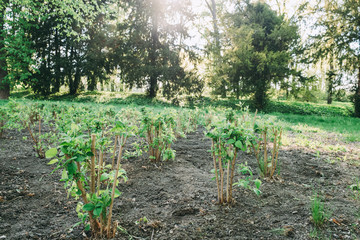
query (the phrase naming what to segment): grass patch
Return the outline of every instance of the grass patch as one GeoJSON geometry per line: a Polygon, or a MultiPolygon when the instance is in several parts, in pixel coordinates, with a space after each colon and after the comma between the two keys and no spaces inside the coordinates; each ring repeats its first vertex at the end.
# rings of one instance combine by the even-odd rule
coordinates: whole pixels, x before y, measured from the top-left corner
{"type": "Polygon", "coordinates": [[[275,112],[282,113],[286,113],[302,115],[310,115],[333,116],[337,116],[348,117],[353,116],[353,106],[349,103],[336,103],[329,105],[327,104],[317,103],[299,102],[291,101],[271,101],[264,110],[267,113],[271,113],[275,112]]]}
{"type": "Polygon", "coordinates": [[[322,201],[322,199],[317,195],[319,194],[315,193],[311,201],[311,211],[312,221],[315,226],[316,227],[320,227],[323,225],[327,218],[325,211],[324,204],[322,201]]]}
{"type": "MultiPolygon", "coordinates": [[[[170,102],[163,98],[159,97],[152,99],[147,98],[145,94],[138,93],[138,94],[123,92],[113,92],[91,91],[82,92],[76,95],[70,95],[64,92],[58,93],[45,97],[38,96],[29,90],[19,90],[11,93],[11,98],[18,99],[27,99],[50,100],[61,101],[84,102],[92,102],[112,104],[125,104],[148,105],[163,105],[168,106],[172,105],[170,102]]],[[[331,105],[324,103],[315,103],[292,101],[276,101],[270,100],[263,111],[265,113],[282,113],[302,115],[338,116],[346,117],[353,116],[353,105],[348,102],[335,102],[331,105]]],[[[238,100],[234,98],[220,98],[216,99],[207,97],[194,98],[189,96],[179,99],[179,105],[187,107],[204,107],[227,108],[231,108],[235,110],[240,110],[245,107],[249,107],[250,110],[255,111],[251,100],[238,100]]]]}
{"type": "Polygon", "coordinates": [[[158,98],[152,99],[148,98],[145,94],[132,94],[120,92],[109,92],[91,91],[83,92],[79,94],[74,95],[70,95],[65,93],[61,93],[53,94],[49,96],[45,97],[41,97],[37,96],[29,90],[22,90],[20,91],[12,92],[10,97],[11,99],[32,100],[60,101],[63,102],[89,103],[99,103],[111,105],[129,105],[146,106],[173,107],[177,107],[164,99],[158,98]]]}
{"type": "Polygon", "coordinates": [[[285,129],[295,132],[299,133],[304,132],[311,132],[315,134],[322,132],[333,132],[337,133],[342,134],[345,140],[351,142],[360,142],[360,119],[358,118],[335,116],[321,116],[311,115],[313,116],[305,115],[289,114],[273,113],[269,114],[269,116],[272,116],[283,123],[285,129]]]}

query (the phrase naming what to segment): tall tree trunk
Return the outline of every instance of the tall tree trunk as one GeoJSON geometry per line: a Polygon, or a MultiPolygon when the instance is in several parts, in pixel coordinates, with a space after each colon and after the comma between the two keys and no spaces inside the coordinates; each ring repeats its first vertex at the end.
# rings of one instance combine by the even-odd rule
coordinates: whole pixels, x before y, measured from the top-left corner
{"type": "Polygon", "coordinates": [[[358,68],[358,73],[357,86],[354,99],[354,104],[355,116],[359,118],[360,118],[360,65],[358,68]]]}
{"type": "Polygon", "coordinates": [[[95,75],[93,72],[89,74],[88,77],[88,86],[87,90],[90,91],[94,91],[96,87],[96,80],[95,75]]]}
{"type": "Polygon", "coordinates": [[[158,78],[159,76],[156,63],[157,61],[157,51],[159,42],[158,29],[158,21],[155,8],[157,6],[153,3],[157,1],[153,1],[152,4],[153,2],[152,8],[154,9],[152,17],[152,26],[151,35],[152,43],[150,51],[150,58],[151,70],[150,74],[149,91],[149,97],[152,98],[156,97],[158,85],[158,78]]]}
{"type": "Polygon", "coordinates": [[[240,95],[240,81],[241,81],[240,77],[240,73],[238,69],[237,68],[233,81],[233,88],[236,94],[236,98],[239,99],[240,95]]]}
{"type": "Polygon", "coordinates": [[[76,95],[79,89],[81,78],[80,60],[78,56],[78,54],[76,50],[73,51],[74,60],[76,61],[75,68],[75,74],[73,80],[73,82],[70,88],[70,95],[76,95]]]}
{"type": "Polygon", "coordinates": [[[286,90],[286,100],[289,100],[289,87],[287,87],[286,90]]]}
{"type": "Polygon", "coordinates": [[[7,71],[3,69],[4,65],[5,65],[3,61],[1,59],[0,61],[0,95],[0,99],[8,99],[10,95],[10,84],[4,79],[7,75],[7,71]]]}
{"type": "Polygon", "coordinates": [[[262,75],[254,76],[254,81],[258,80],[257,81],[257,85],[254,96],[254,104],[257,110],[263,110],[265,107],[268,100],[267,92],[270,87],[271,80],[270,75],[270,74],[266,75],[262,75]]]}
{"type": "MultiPolygon", "coordinates": [[[[211,13],[213,22],[214,38],[215,44],[215,48],[213,54],[213,59],[216,72],[220,69],[221,57],[221,53],[220,36],[218,24],[217,11],[216,4],[215,0],[211,0],[211,6],[210,3],[206,0],[205,1],[211,13]]],[[[221,78],[220,81],[220,86],[218,86],[219,94],[220,92],[221,97],[225,98],[226,96],[226,83],[225,78],[220,77],[222,76],[216,76],[221,78]]]]}
{"type": "Polygon", "coordinates": [[[55,37],[54,41],[55,47],[55,62],[54,60],[55,66],[54,65],[55,75],[55,81],[53,85],[52,93],[56,93],[60,91],[61,81],[61,75],[60,56],[60,46],[58,29],[56,29],[55,32],[55,37]]]}
{"type": "MultiPolygon", "coordinates": [[[[70,56],[68,57],[67,72],[68,77],[69,91],[70,95],[73,95],[74,93],[74,87],[73,72],[73,64],[74,50],[72,45],[70,48],[70,56]]],[[[68,42],[67,44],[69,44],[68,42]]]]}
{"type": "Polygon", "coordinates": [[[257,89],[254,96],[254,104],[255,108],[259,110],[263,110],[265,106],[266,102],[266,90],[261,87],[259,88],[257,88],[257,89]]]}
{"type": "Polygon", "coordinates": [[[6,53],[4,49],[4,33],[3,35],[4,27],[4,16],[8,2],[9,1],[3,1],[3,6],[0,7],[1,10],[0,15],[0,99],[8,99],[10,94],[10,86],[9,82],[4,78],[7,76],[6,56],[6,53]]]}
{"type": "Polygon", "coordinates": [[[330,68],[327,79],[327,104],[332,104],[333,99],[334,83],[335,74],[334,70],[334,66],[332,56],[330,58],[330,68]]]}
{"type": "Polygon", "coordinates": [[[79,65],[81,65],[77,63],[75,72],[74,81],[73,89],[70,90],[70,95],[74,95],[77,94],[78,90],[79,90],[81,79],[81,70],[79,65]]]}

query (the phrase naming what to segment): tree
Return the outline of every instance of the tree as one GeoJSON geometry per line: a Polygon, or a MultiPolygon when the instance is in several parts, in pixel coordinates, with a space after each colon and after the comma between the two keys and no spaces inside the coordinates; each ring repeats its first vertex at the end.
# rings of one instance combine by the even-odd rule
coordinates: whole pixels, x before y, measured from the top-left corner
{"type": "MultiPolygon", "coordinates": [[[[68,85],[71,94],[75,94],[79,87],[81,77],[89,73],[85,69],[85,65],[89,63],[93,64],[92,58],[87,55],[90,44],[89,35],[91,28],[99,15],[107,13],[105,6],[109,6],[110,0],[75,0],[71,1],[55,0],[50,1],[38,0],[0,0],[0,49],[1,53],[0,62],[0,98],[8,98],[12,86],[19,83],[25,86],[30,87],[37,93],[44,95],[57,92],[64,83],[68,85]]],[[[105,65],[97,62],[101,73],[105,65]]]]}
{"type": "Polygon", "coordinates": [[[6,54],[4,39],[5,38],[4,34],[5,22],[5,15],[6,9],[8,5],[8,0],[4,0],[0,1],[0,99],[8,99],[10,92],[10,85],[6,80],[7,72],[6,61],[6,57],[4,57],[6,54]]]}
{"type": "Polygon", "coordinates": [[[268,5],[260,2],[254,3],[246,0],[237,4],[236,10],[232,13],[228,14],[224,22],[228,26],[234,26],[228,28],[226,32],[228,43],[225,54],[228,76],[232,83],[231,89],[235,91],[237,98],[240,95],[252,95],[255,107],[262,110],[265,106],[268,98],[268,92],[272,84],[278,83],[291,74],[291,70],[289,66],[291,59],[291,49],[298,38],[297,27],[276,14],[268,5]]]}
{"type": "Polygon", "coordinates": [[[60,12],[63,6],[56,1],[48,5],[46,15],[35,24],[38,30],[33,29],[33,40],[36,51],[37,59],[40,59],[37,66],[38,72],[33,76],[36,80],[30,85],[34,90],[42,95],[58,92],[62,84],[67,84],[71,95],[76,94],[81,86],[81,77],[87,77],[88,81],[88,90],[94,90],[98,81],[102,82],[107,79],[106,74],[111,72],[108,55],[105,50],[108,46],[108,27],[107,21],[113,17],[114,11],[110,11],[111,1],[97,0],[99,1],[82,1],[78,2],[80,9],[75,16],[69,13],[74,10],[76,6],[67,6],[65,14],[65,20],[61,15],[55,14],[60,12]],[[66,28],[61,27],[66,25],[66,28]]]}
{"type": "MultiPolygon", "coordinates": [[[[334,91],[336,86],[341,84],[337,82],[340,79],[336,77],[338,73],[337,68],[338,65],[336,57],[334,55],[333,47],[335,43],[333,38],[323,41],[322,36],[318,35],[314,35],[309,37],[305,46],[306,49],[305,62],[310,63],[318,63],[320,60],[322,66],[327,65],[326,80],[327,103],[330,104],[332,103],[334,91]]],[[[301,15],[305,15],[305,17],[309,17],[309,12],[312,13],[309,18],[313,18],[316,16],[317,20],[313,27],[315,32],[322,31],[324,26],[324,22],[334,22],[334,15],[328,13],[332,11],[337,7],[332,0],[323,0],[324,5],[315,5],[314,8],[309,7],[309,11],[305,14],[300,12],[300,19],[304,19],[301,15]]],[[[334,25],[328,25],[328,35],[335,35],[339,31],[338,26],[334,25]]],[[[302,8],[304,12],[304,6],[309,4],[305,4],[302,8]]]]}
{"type": "Polygon", "coordinates": [[[119,64],[123,80],[131,89],[133,86],[142,87],[147,87],[148,97],[153,98],[156,96],[160,83],[163,87],[163,95],[169,98],[184,88],[191,89],[191,85],[199,83],[192,73],[186,71],[182,61],[184,57],[193,60],[195,56],[189,48],[185,46],[183,40],[189,36],[186,30],[186,24],[191,20],[192,16],[189,10],[189,2],[166,1],[154,0],[149,1],[135,0],[130,0],[120,6],[125,10],[123,22],[118,25],[119,33],[118,46],[115,50],[115,58],[119,64]]]}
{"type": "Polygon", "coordinates": [[[1,53],[0,60],[0,99],[7,99],[9,96],[11,87],[15,84],[23,81],[31,75],[31,71],[30,67],[33,62],[32,55],[33,51],[27,32],[31,25],[29,22],[33,16],[31,12],[37,11],[32,1],[18,0],[0,0],[0,49],[1,53]]]}
{"type": "Polygon", "coordinates": [[[359,12],[360,4],[359,0],[346,0],[342,1],[328,0],[320,0],[316,3],[315,14],[320,17],[318,22],[319,30],[317,34],[311,38],[310,46],[312,50],[316,48],[314,60],[320,57],[331,55],[338,63],[342,70],[346,71],[356,76],[356,81],[354,81],[354,108],[355,116],[360,117],[360,10],[359,12]]]}
{"type": "Polygon", "coordinates": [[[207,1],[209,0],[204,0],[209,11],[211,15],[213,26],[213,30],[209,32],[210,38],[209,42],[207,46],[210,58],[210,62],[208,68],[209,69],[210,85],[212,86],[214,94],[219,94],[223,97],[226,97],[226,91],[227,93],[226,87],[227,83],[221,70],[221,64],[222,60],[221,51],[220,30],[219,29],[218,8],[215,0],[207,1]]]}

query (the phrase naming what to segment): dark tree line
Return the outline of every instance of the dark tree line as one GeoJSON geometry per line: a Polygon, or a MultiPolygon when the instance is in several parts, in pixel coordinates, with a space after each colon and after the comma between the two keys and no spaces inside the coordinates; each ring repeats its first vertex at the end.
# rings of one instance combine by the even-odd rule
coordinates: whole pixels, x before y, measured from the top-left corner
{"type": "Polygon", "coordinates": [[[61,86],[66,86],[70,94],[76,94],[85,87],[90,91],[96,90],[97,84],[107,82],[116,70],[122,82],[129,88],[136,87],[146,88],[148,96],[153,98],[160,92],[169,99],[176,99],[182,94],[200,96],[207,81],[214,95],[252,98],[257,108],[264,109],[272,89],[282,89],[288,93],[296,94],[299,90],[307,87],[314,77],[305,75],[298,67],[326,60],[330,67],[327,73],[328,104],[332,102],[336,85],[340,85],[340,70],[357,75],[354,88],[355,115],[360,116],[360,79],[359,2],[355,0],[345,0],[340,3],[334,0],[320,0],[311,8],[307,5],[303,5],[294,17],[289,19],[273,10],[267,4],[260,2],[225,0],[203,0],[209,18],[193,11],[190,0],[177,1],[145,0],[80,0],[68,1],[54,0],[50,1],[40,0],[0,0],[0,98],[8,98],[11,89],[19,84],[32,89],[35,93],[45,96],[59,92],[61,86]],[[319,16],[316,26],[321,30],[311,37],[301,46],[298,25],[308,16],[319,16]],[[194,29],[193,21],[200,18],[202,22],[198,28],[208,43],[202,52],[188,45],[189,30],[194,29]],[[198,74],[197,65],[204,60],[208,68],[206,74],[198,74]]]}

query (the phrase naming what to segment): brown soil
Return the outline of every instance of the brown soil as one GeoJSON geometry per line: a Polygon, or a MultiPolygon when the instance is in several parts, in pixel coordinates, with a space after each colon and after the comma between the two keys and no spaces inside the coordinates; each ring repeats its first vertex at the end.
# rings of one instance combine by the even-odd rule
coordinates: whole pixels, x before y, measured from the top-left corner
{"type": "MultiPolygon", "coordinates": [[[[319,231],[323,237],[334,239],[360,239],[359,214],[359,200],[354,199],[354,193],[348,188],[359,177],[360,169],[343,162],[332,164],[326,162],[309,151],[292,146],[287,146],[281,149],[279,159],[281,163],[280,177],[273,181],[263,181],[262,194],[258,197],[248,190],[234,188],[235,203],[231,206],[220,206],[216,204],[217,192],[215,182],[211,180],[212,159],[209,151],[210,141],[204,138],[203,129],[190,134],[184,139],[180,139],[173,145],[176,152],[176,159],[157,166],[147,161],[146,157],[129,160],[122,165],[127,172],[129,181],[118,188],[124,193],[114,204],[114,218],[118,220],[123,231],[118,234],[117,239],[242,239],[307,239],[311,238],[314,227],[311,221],[310,202],[314,192],[319,193],[324,199],[325,206],[330,216],[319,231]],[[145,217],[149,219],[147,223],[140,219],[145,217]]],[[[81,225],[71,230],[72,225],[79,221],[75,211],[76,201],[67,197],[58,173],[51,174],[52,166],[47,165],[48,160],[37,158],[29,140],[23,140],[24,132],[7,131],[4,138],[0,140],[0,239],[83,239],[87,237],[81,225]]],[[[242,153],[238,162],[247,161],[256,173],[255,158],[242,153]]]]}

